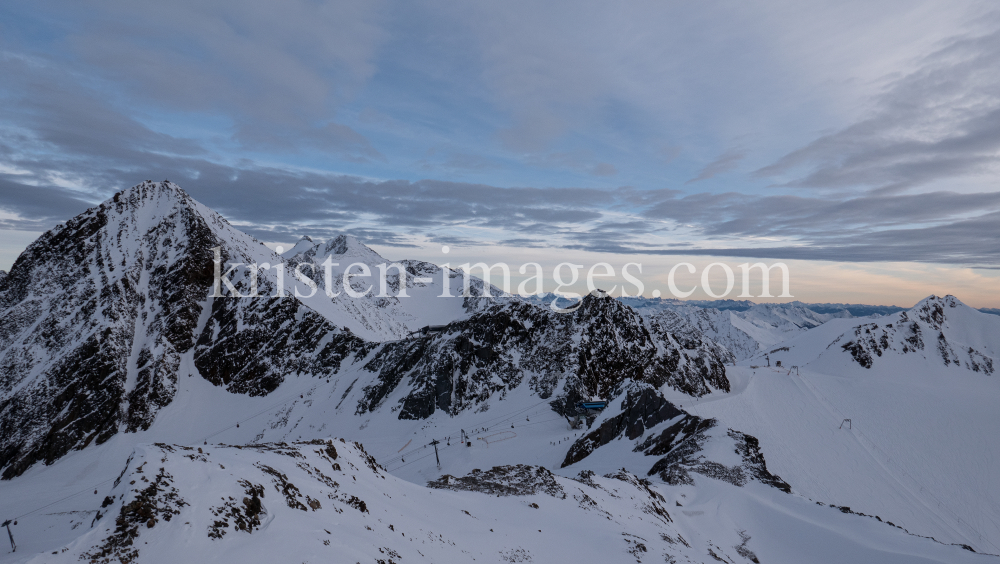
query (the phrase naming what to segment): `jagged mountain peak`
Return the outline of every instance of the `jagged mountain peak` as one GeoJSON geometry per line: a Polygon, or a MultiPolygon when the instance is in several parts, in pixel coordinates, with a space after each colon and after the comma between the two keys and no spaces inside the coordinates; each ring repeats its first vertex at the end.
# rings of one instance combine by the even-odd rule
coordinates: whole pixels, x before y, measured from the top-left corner
{"type": "Polygon", "coordinates": [[[964,303],[956,297],[952,295],[948,295],[941,297],[935,295],[931,295],[917,303],[915,306],[906,312],[908,317],[915,317],[927,323],[939,326],[946,321],[948,315],[947,310],[952,309],[958,309],[964,314],[975,310],[964,303]]]}
{"type": "Polygon", "coordinates": [[[588,295],[574,312],[560,313],[525,301],[509,299],[480,299],[484,306],[467,319],[455,321],[443,333],[425,338],[388,343],[367,359],[366,370],[378,371],[378,377],[365,387],[356,412],[360,415],[381,409],[390,395],[398,402],[399,419],[426,419],[440,409],[451,415],[481,408],[511,393],[531,393],[544,400],[556,395],[556,403],[568,407],[583,399],[609,400],[623,393],[629,382],[645,383],[657,388],[670,388],[695,398],[717,390],[730,391],[723,364],[733,361],[731,354],[695,331],[687,335],[673,334],[655,319],[644,319],[637,311],[608,296],[588,295]]]}
{"type": "Polygon", "coordinates": [[[171,400],[181,356],[193,347],[202,304],[212,284],[211,248],[220,244],[209,223],[221,220],[170,182],[145,182],[122,192],[42,235],[19,256],[5,284],[0,287],[0,385],[0,465],[5,466],[5,477],[18,473],[40,458],[50,462],[72,448],[103,442],[118,431],[146,428],[157,410],[171,400]]]}
{"type": "Polygon", "coordinates": [[[158,181],[147,180],[131,187],[117,192],[110,200],[117,202],[125,200],[137,201],[136,199],[141,200],[162,195],[179,199],[190,199],[190,196],[178,185],[168,180],[158,181]]]}
{"type": "Polygon", "coordinates": [[[912,308],[883,318],[888,321],[894,320],[898,323],[904,323],[916,321],[926,324],[928,328],[944,332],[963,331],[968,327],[977,327],[983,323],[990,325],[995,321],[989,315],[969,306],[953,295],[947,295],[943,296],[931,295],[915,304],[912,308]]]}
{"type": "Polygon", "coordinates": [[[955,296],[950,294],[943,296],[939,296],[932,294],[917,303],[914,308],[922,307],[924,304],[941,303],[949,306],[950,307],[955,307],[959,305],[966,305],[962,301],[955,296]]]}

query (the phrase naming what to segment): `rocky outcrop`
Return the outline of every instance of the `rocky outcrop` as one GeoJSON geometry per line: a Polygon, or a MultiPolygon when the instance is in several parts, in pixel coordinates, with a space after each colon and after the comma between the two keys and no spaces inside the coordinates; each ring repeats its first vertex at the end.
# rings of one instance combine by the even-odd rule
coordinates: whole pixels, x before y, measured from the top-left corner
{"type": "Polygon", "coordinates": [[[576,441],[569,450],[561,466],[565,467],[580,461],[602,446],[623,436],[632,441],[642,436],[646,430],[664,422],[687,414],[666,400],[652,388],[645,387],[637,391],[628,393],[621,403],[621,413],[607,419],[597,428],[576,441]]]}
{"type": "Polygon", "coordinates": [[[727,434],[734,440],[737,453],[741,455],[743,462],[742,469],[751,477],[765,484],[781,490],[787,493],[791,493],[791,486],[775,475],[769,472],[757,438],[741,432],[730,429],[727,434]]]}
{"type": "Polygon", "coordinates": [[[686,413],[683,418],[656,435],[652,435],[634,449],[648,456],[661,456],[650,469],[648,475],[658,475],[665,482],[673,485],[694,484],[693,473],[724,481],[740,487],[744,486],[751,479],[791,494],[791,486],[767,470],[766,462],[755,437],[729,429],[725,436],[710,433],[718,425],[715,419],[703,419],[686,413]],[[731,441],[733,451],[741,457],[737,463],[708,460],[703,453],[709,441],[731,441]]]}
{"type": "Polygon", "coordinates": [[[445,489],[456,491],[474,491],[497,496],[519,496],[543,493],[558,498],[566,498],[565,491],[550,471],[543,467],[518,464],[519,465],[498,466],[486,471],[474,470],[468,475],[463,477],[456,477],[449,475],[443,475],[439,479],[428,482],[428,488],[445,489]]]}
{"type": "Polygon", "coordinates": [[[319,314],[293,299],[216,299],[212,305],[211,315],[198,341],[194,357],[196,367],[203,378],[232,392],[257,396],[266,395],[275,390],[288,375],[303,375],[314,377],[328,377],[338,371],[345,360],[364,348],[368,343],[344,328],[337,327],[319,314]]]}
{"type": "MultiPolygon", "coordinates": [[[[873,322],[860,325],[838,338],[839,347],[850,354],[854,361],[864,368],[872,369],[878,358],[888,354],[920,354],[947,367],[963,367],[969,370],[989,375],[995,373],[996,350],[984,348],[981,344],[964,342],[962,329],[968,330],[973,323],[969,321],[949,324],[949,317],[963,316],[973,318],[984,315],[963,304],[953,296],[938,297],[931,296],[910,309],[873,322]]],[[[997,325],[991,318],[985,317],[982,321],[997,325]]],[[[982,334],[991,334],[991,330],[984,328],[982,334]]]]}
{"type": "Polygon", "coordinates": [[[656,474],[666,483],[674,485],[694,485],[692,474],[699,474],[743,487],[751,479],[790,493],[791,489],[788,484],[768,472],[757,438],[732,430],[723,435],[717,432],[717,420],[704,419],[681,410],[668,401],[656,390],[646,386],[630,390],[620,404],[618,414],[604,418],[600,426],[576,440],[568,450],[561,467],[577,464],[609,443],[621,440],[635,441],[633,452],[658,459],[646,473],[651,476],[656,474]],[[709,449],[716,457],[720,453],[734,453],[740,456],[738,460],[729,460],[724,456],[717,460],[708,459],[705,454],[709,449]],[[706,449],[711,441],[715,441],[715,448],[706,449]],[[719,448],[718,442],[724,443],[724,448],[719,448]]]}

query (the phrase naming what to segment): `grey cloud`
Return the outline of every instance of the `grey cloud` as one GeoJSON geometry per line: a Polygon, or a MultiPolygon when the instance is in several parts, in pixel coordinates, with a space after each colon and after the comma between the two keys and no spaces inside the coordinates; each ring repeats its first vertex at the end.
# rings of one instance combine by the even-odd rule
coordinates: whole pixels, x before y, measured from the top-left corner
{"type": "Polygon", "coordinates": [[[662,226],[656,223],[648,220],[642,221],[616,222],[602,222],[596,225],[592,228],[591,232],[603,236],[604,232],[621,233],[626,233],[631,235],[648,233],[658,229],[662,229],[662,226]]]}
{"type": "Polygon", "coordinates": [[[927,226],[953,222],[969,216],[1000,208],[1000,192],[964,194],[949,192],[934,192],[921,194],[895,195],[869,195],[843,200],[795,196],[755,196],[732,193],[720,194],[700,194],[662,201],[647,208],[644,214],[649,217],[696,223],[702,226],[704,233],[711,236],[754,237],[780,236],[827,237],[841,233],[866,232],[923,224],[927,226]]]}
{"type": "Polygon", "coordinates": [[[786,178],[784,184],[789,186],[834,189],[870,188],[888,192],[898,191],[943,180],[996,171],[1000,149],[1000,73],[996,72],[996,62],[1000,56],[1000,31],[994,30],[987,33],[972,32],[952,38],[932,54],[920,60],[918,69],[891,82],[876,102],[875,108],[862,120],[842,130],[821,137],[757,171],[760,176],[786,178]]]}
{"type": "Polygon", "coordinates": [[[670,145],[664,147],[658,152],[658,156],[663,160],[664,164],[668,164],[672,162],[679,156],[681,151],[681,147],[676,145],[670,145]]]}
{"type": "MultiPolygon", "coordinates": [[[[699,198],[697,204],[686,203],[682,209],[696,216],[706,235],[740,240],[748,235],[760,237],[783,236],[801,240],[797,246],[705,247],[680,251],[673,249],[642,249],[638,252],[667,255],[676,254],[863,262],[906,261],[931,262],[993,267],[1000,264],[1000,202],[1000,193],[964,194],[940,192],[927,194],[894,196],[879,195],[855,198],[846,202],[801,198],[791,205],[779,206],[780,198],[752,197],[733,195],[699,198]],[[710,223],[707,218],[714,215],[721,216],[716,223],[710,223]]],[[[626,244],[618,246],[619,252],[626,252],[635,246],[626,244]]]]}
{"type": "MultiPolygon", "coordinates": [[[[457,225],[482,225],[533,234],[530,245],[523,239],[507,241],[518,246],[546,246],[614,252],[709,254],[829,260],[892,261],[908,260],[962,264],[996,265],[1000,260],[1000,193],[964,194],[942,192],[917,195],[874,195],[842,201],[795,197],[763,197],[705,194],[663,202],[644,211],[648,218],[625,222],[608,220],[599,211],[610,202],[621,203],[622,194],[585,189],[542,190],[521,188],[504,189],[480,185],[432,182],[362,182],[351,178],[326,179],[325,206],[307,197],[291,199],[283,203],[255,204],[261,208],[282,205],[320,215],[329,209],[374,215],[385,230],[405,234],[409,226],[434,225],[443,229],[457,225]],[[758,244],[746,249],[692,248],[692,243],[680,242],[660,248],[643,240],[650,234],[663,235],[668,229],[664,222],[650,221],[649,217],[689,224],[705,236],[745,241],[746,237],[778,237],[800,241],[800,246],[775,249],[758,244]]],[[[268,193],[277,180],[275,171],[258,172],[254,192],[268,193]]],[[[240,209],[238,216],[261,215],[263,209],[240,209]]]]}
{"type": "Polygon", "coordinates": [[[280,127],[272,124],[246,123],[239,127],[234,137],[244,148],[251,149],[291,152],[303,150],[339,153],[345,160],[356,162],[386,161],[385,156],[375,149],[367,138],[352,128],[346,125],[330,122],[319,126],[280,127]]]}
{"type": "Polygon", "coordinates": [[[532,248],[530,249],[546,248],[550,247],[547,241],[537,239],[519,238],[503,239],[497,243],[498,245],[519,248],[532,248]]]}
{"type": "Polygon", "coordinates": [[[18,176],[0,175],[0,206],[23,218],[10,228],[39,229],[64,220],[92,204],[87,194],[57,188],[46,180],[50,171],[71,168],[84,186],[92,186],[94,202],[146,178],[175,180],[197,198],[263,240],[291,240],[306,232],[324,237],[348,230],[376,244],[401,247],[412,244],[412,234],[480,226],[529,235],[509,240],[509,244],[614,252],[706,254],[832,260],[915,260],[991,266],[1000,263],[997,213],[1000,208],[1000,192],[964,194],[945,192],[898,195],[869,195],[845,200],[798,196],[756,196],[736,193],[684,195],[676,190],[557,188],[499,188],[490,185],[436,181],[373,181],[352,177],[263,167],[249,163],[231,167],[186,154],[169,154],[142,148],[157,145],[155,135],[137,124],[109,117],[109,124],[123,123],[123,144],[86,144],[86,136],[74,136],[81,126],[53,110],[47,120],[34,115],[21,121],[44,138],[43,146],[59,149],[16,156],[7,150],[8,163],[32,173],[18,176]],[[648,235],[663,236],[680,223],[707,237],[745,241],[746,237],[774,237],[797,241],[799,246],[774,248],[753,244],[753,248],[691,248],[687,242],[653,247],[648,235]],[[360,231],[356,223],[362,214],[371,225],[360,231]]]}
{"type": "Polygon", "coordinates": [[[360,133],[330,120],[340,105],[353,99],[375,72],[374,56],[387,36],[380,24],[385,15],[381,1],[317,2],[293,0],[277,3],[235,4],[214,0],[181,0],[176,2],[147,4],[122,1],[107,2],[98,7],[64,3],[47,9],[60,10],[60,16],[78,22],[66,42],[75,55],[74,65],[113,82],[138,99],[170,111],[205,113],[231,119],[233,139],[252,149],[286,150],[291,143],[299,150],[335,151],[359,159],[377,159],[382,157],[360,133]],[[112,17],[80,17],[79,11],[95,9],[112,17]]]}
{"type": "Polygon", "coordinates": [[[639,252],[648,254],[671,255],[718,256],[788,260],[820,260],[846,262],[923,262],[955,264],[991,269],[1000,267],[1000,231],[1000,213],[993,213],[979,218],[954,222],[948,225],[918,229],[904,229],[851,235],[794,246],[740,248],[646,249],[633,250],[627,245],[617,245],[614,252],[639,252]]]}
{"type": "Polygon", "coordinates": [[[67,69],[51,65],[46,61],[0,54],[0,72],[6,77],[0,90],[6,104],[3,113],[4,121],[16,123],[31,132],[32,136],[22,136],[18,141],[19,151],[57,149],[81,157],[117,154],[127,157],[136,157],[144,151],[156,151],[187,155],[199,154],[204,151],[195,143],[152,131],[137,121],[111,109],[107,102],[91,91],[66,83],[63,79],[67,69]]]}
{"type": "MultiPolygon", "coordinates": [[[[346,230],[379,245],[406,246],[430,232],[486,227],[506,231],[509,244],[599,251],[674,254],[682,253],[835,260],[913,260],[994,266],[999,263],[1000,192],[965,194],[940,191],[921,194],[873,194],[847,199],[795,195],[761,196],[734,193],[685,195],[676,190],[498,187],[474,183],[392,180],[382,181],[262,166],[249,162],[221,165],[193,141],[158,133],[117,111],[87,89],[66,89],[53,74],[65,70],[8,58],[0,60],[6,80],[0,87],[5,103],[0,115],[5,133],[0,143],[5,164],[28,171],[27,175],[0,175],[0,207],[21,218],[4,223],[10,228],[40,230],[72,216],[116,190],[146,179],[172,179],[194,196],[263,240],[293,240],[305,232],[327,237],[346,230]],[[694,248],[687,242],[654,246],[651,235],[665,236],[678,223],[697,234],[748,246],[745,237],[773,237],[798,244],[770,248],[752,242],[753,248],[694,248]],[[88,193],[55,187],[52,171],[68,172],[88,193]],[[366,225],[360,228],[358,218],[366,217],[366,225]]],[[[448,233],[431,239],[447,242],[448,233]]]]}
{"type": "MultiPolygon", "coordinates": [[[[198,199],[216,209],[260,239],[290,241],[305,233],[326,237],[346,230],[374,244],[403,247],[413,244],[412,234],[424,239],[428,226],[442,232],[454,227],[497,227],[531,236],[505,239],[498,242],[517,247],[548,247],[622,253],[712,255],[788,259],[860,261],[918,261],[995,266],[1000,263],[1000,194],[933,193],[916,196],[872,196],[845,202],[804,197],[785,204],[780,198],[705,194],[661,202],[645,210],[646,215],[666,221],[681,221],[708,236],[744,242],[746,236],[780,236],[801,242],[796,246],[771,247],[755,244],[746,248],[699,248],[688,242],[659,245],[649,242],[649,234],[664,235],[668,224],[637,216],[631,221],[613,221],[599,213],[610,202],[621,204],[631,191],[604,192],[587,189],[558,189],[504,188],[460,183],[388,181],[372,182],[356,178],[294,173],[277,169],[237,169],[181,157],[163,158],[149,175],[155,179],[180,168],[196,171],[197,178],[169,175],[198,199]],[[362,213],[372,226],[361,230],[355,224],[362,213]]],[[[31,188],[5,180],[0,185],[0,206],[36,222],[58,215],[62,221],[88,205],[70,192],[52,187],[31,188]]],[[[431,240],[468,246],[492,243],[437,235],[431,240]]],[[[114,173],[117,183],[138,181],[128,170],[114,173]]]]}
{"type": "Polygon", "coordinates": [[[79,193],[53,186],[34,186],[20,183],[6,175],[0,175],[0,208],[17,216],[22,219],[0,219],[0,229],[32,231],[47,230],[59,222],[69,219],[91,207],[95,203],[81,198],[79,193]]]}

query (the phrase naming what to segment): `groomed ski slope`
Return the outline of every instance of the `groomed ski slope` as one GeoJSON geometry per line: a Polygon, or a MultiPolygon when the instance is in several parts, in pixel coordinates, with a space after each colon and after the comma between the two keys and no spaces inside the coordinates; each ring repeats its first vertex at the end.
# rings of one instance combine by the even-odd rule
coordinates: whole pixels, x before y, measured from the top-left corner
{"type": "Polygon", "coordinates": [[[726,370],[733,387],[731,394],[715,394],[700,400],[677,398],[691,414],[719,419],[723,425],[757,436],[771,471],[791,483],[796,493],[888,519],[916,534],[932,536],[944,542],[967,544],[982,552],[1000,553],[1000,505],[997,486],[1000,482],[1000,407],[1000,378],[930,361],[920,355],[885,356],[870,369],[861,368],[839,345],[827,347],[839,334],[854,325],[846,320],[835,320],[785,344],[792,350],[771,355],[773,365],[778,357],[784,357],[785,368],[749,367],[750,362],[765,364],[760,358],[726,370]],[[810,362],[805,351],[824,351],[810,362]]]}

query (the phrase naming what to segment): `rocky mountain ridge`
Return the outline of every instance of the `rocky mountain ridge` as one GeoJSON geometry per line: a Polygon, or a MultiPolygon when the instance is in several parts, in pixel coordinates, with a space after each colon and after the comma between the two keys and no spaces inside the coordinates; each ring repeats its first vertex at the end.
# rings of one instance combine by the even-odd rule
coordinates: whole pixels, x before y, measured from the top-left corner
{"type": "Polygon", "coordinates": [[[929,296],[908,310],[869,321],[851,323],[849,319],[830,324],[817,331],[789,341],[777,349],[769,352],[773,361],[782,360],[785,365],[801,365],[818,360],[824,363],[840,363],[842,355],[847,355],[853,365],[867,369],[873,369],[883,365],[891,371],[898,360],[916,359],[929,365],[953,369],[959,368],[986,375],[994,374],[1000,362],[1000,348],[994,336],[1000,334],[1000,319],[967,306],[955,297],[950,296],[929,296]]]}
{"type": "Polygon", "coordinates": [[[725,349],[699,335],[675,336],[655,320],[646,320],[610,296],[588,295],[574,312],[563,314],[517,300],[489,301],[470,318],[452,323],[442,335],[387,344],[373,354],[365,368],[378,372],[379,378],[364,388],[365,395],[358,407],[359,414],[377,410],[405,378],[408,394],[398,400],[399,419],[423,419],[440,409],[448,413],[477,408],[495,396],[501,399],[509,392],[525,384],[541,399],[561,394],[569,405],[581,400],[611,399],[621,394],[627,382],[646,383],[656,388],[667,386],[695,397],[715,390],[729,391],[724,364],[734,360],[725,349]]]}
{"type": "MultiPolygon", "coordinates": [[[[623,380],[631,377],[699,395],[711,389],[727,389],[723,365],[731,360],[723,350],[693,334],[677,339],[659,325],[645,322],[628,308],[604,299],[568,318],[515,300],[457,297],[448,301],[453,315],[464,317],[444,336],[414,341],[384,341],[406,332],[397,298],[357,299],[309,292],[309,284],[295,276],[294,265],[319,244],[286,261],[169,182],[145,182],[121,193],[43,235],[26,249],[0,284],[0,465],[7,480],[38,462],[51,463],[71,451],[102,443],[116,434],[144,431],[176,395],[179,378],[200,377],[235,394],[270,395],[290,376],[323,379],[351,367],[367,391],[358,413],[375,409],[387,393],[400,389],[409,399],[399,417],[427,417],[440,402],[450,413],[478,407],[491,396],[500,399],[525,378],[538,380],[536,391],[544,394],[561,381],[564,392],[605,398],[623,380]],[[438,401],[438,387],[448,383],[456,395],[438,401]],[[442,377],[444,366],[463,368],[442,377]],[[574,348],[573,338],[587,345],[574,348]]],[[[326,253],[356,259],[382,258],[356,241],[343,236],[322,247],[326,253]]],[[[412,281],[419,275],[442,274],[437,266],[405,260],[408,289],[438,295],[440,286],[412,281]]],[[[408,299],[407,307],[439,307],[428,296],[408,299]]],[[[461,279],[449,275],[447,282],[461,289],[461,279]]]]}

